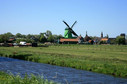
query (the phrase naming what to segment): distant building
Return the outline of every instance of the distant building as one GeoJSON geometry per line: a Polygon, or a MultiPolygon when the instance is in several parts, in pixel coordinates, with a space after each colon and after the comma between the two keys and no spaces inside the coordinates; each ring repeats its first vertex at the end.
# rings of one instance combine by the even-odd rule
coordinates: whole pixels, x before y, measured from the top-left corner
{"type": "Polygon", "coordinates": [[[99,41],[100,43],[101,38],[99,37],[94,37],[93,42],[94,40],[94,42],[96,45],[99,41]]]}
{"type": "Polygon", "coordinates": [[[103,37],[103,32],[101,32],[101,35],[100,44],[110,44],[110,41],[108,37],[103,37]]]}
{"type": "Polygon", "coordinates": [[[79,42],[79,40],[77,39],[70,39],[60,38],[60,43],[65,44],[71,44],[69,43],[73,44],[74,42],[74,44],[79,42]]]}
{"type": "Polygon", "coordinates": [[[83,43],[84,41],[83,37],[81,35],[77,37],[78,41],[78,43],[83,43]]]}
{"type": "Polygon", "coordinates": [[[15,41],[15,38],[14,37],[10,37],[7,42],[7,43],[11,43],[15,41]]]}
{"type": "Polygon", "coordinates": [[[109,38],[101,38],[101,40],[99,41],[103,42],[104,45],[106,43],[107,44],[111,43],[110,42],[109,38]]]}
{"type": "Polygon", "coordinates": [[[84,42],[87,42],[92,39],[88,36],[87,32],[86,30],[86,35],[84,39],[84,42]]]}
{"type": "Polygon", "coordinates": [[[68,38],[70,39],[64,38],[60,38],[59,42],[60,40],[60,43],[65,44],[72,44],[83,43],[84,41],[83,37],[81,35],[79,36],[78,37],[73,39],[72,37],[72,39],[68,38]]]}
{"type": "Polygon", "coordinates": [[[20,45],[26,45],[26,42],[22,41],[21,40],[20,45]]]}

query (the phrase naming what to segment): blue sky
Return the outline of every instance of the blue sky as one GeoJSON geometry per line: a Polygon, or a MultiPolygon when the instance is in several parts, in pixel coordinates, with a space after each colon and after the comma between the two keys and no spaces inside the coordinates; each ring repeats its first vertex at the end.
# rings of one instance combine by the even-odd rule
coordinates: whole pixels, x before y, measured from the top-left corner
{"type": "Polygon", "coordinates": [[[103,32],[104,36],[109,35],[109,37],[115,37],[119,35],[121,34],[119,33],[126,33],[127,35],[127,0],[0,0],[0,34],[10,32],[14,34],[18,33],[25,34],[38,34],[42,32],[44,32],[48,30],[52,31],[53,34],[60,34],[64,35],[64,30],[67,26],[61,21],[65,20],[70,26],[75,22],[73,21],[77,20],[77,24],[76,24],[73,29],[79,36],[80,34],[84,37],[87,31],[89,36],[100,36],[101,32],[103,32]]]}

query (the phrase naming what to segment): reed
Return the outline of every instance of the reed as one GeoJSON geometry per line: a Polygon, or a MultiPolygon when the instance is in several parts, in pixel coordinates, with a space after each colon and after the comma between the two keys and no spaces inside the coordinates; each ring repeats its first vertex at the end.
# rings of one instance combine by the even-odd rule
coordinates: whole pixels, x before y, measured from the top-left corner
{"type": "Polygon", "coordinates": [[[23,77],[19,76],[21,75],[16,75],[10,74],[10,75],[4,72],[0,72],[0,84],[58,84],[52,81],[48,81],[48,80],[43,78],[43,76],[36,76],[32,74],[29,76],[27,74],[23,77]]]}

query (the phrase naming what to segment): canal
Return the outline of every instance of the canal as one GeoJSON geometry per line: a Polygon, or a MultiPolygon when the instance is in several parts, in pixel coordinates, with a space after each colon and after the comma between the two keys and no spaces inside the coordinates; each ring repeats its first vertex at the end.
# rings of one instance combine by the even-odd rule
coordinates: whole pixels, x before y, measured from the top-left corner
{"type": "Polygon", "coordinates": [[[19,72],[21,76],[24,76],[24,74],[31,74],[31,73],[35,75],[43,75],[44,78],[50,80],[64,84],[127,84],[127,79],[121,78],[119,78],[103,74],[96,73],[83,70],[79,70],[71,68],[65,67],[56,66],[47,64],[31,62],[27,61],[21,60],[10,58],[0,57],[0,71],[3,71],[8,73],[19,74],[19,72]]]}

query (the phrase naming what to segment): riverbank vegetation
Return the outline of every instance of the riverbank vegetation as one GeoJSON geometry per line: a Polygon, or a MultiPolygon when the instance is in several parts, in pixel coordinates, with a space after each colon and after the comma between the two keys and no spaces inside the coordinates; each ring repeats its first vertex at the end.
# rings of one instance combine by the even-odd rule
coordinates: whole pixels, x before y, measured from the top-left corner
{"type": "Polygon", "coordinates": [[[78,69],[86,70],[95,72],[107,74],[120,77],[127,77],[127,46],[125,45],[52,45],[48,47],[0,47],[0,56],[9,57],[25,60],[30,61],[36,62],[49,64],[54,65],[62,66],[66,67],[70,67],[78,69]]]}
{"type": "Polygon", "coordinates": [[[21,75],[16,75],[16,76],[12,74],[10,75],[4,72],[0,72],[0,84],[57,84],[55,83],[54,82],[43,79],[44,78],[40,76],[36,76],[31,74],[30,78],[28,75],[26,75],[23,77],[19,76],[21,75]]]}

